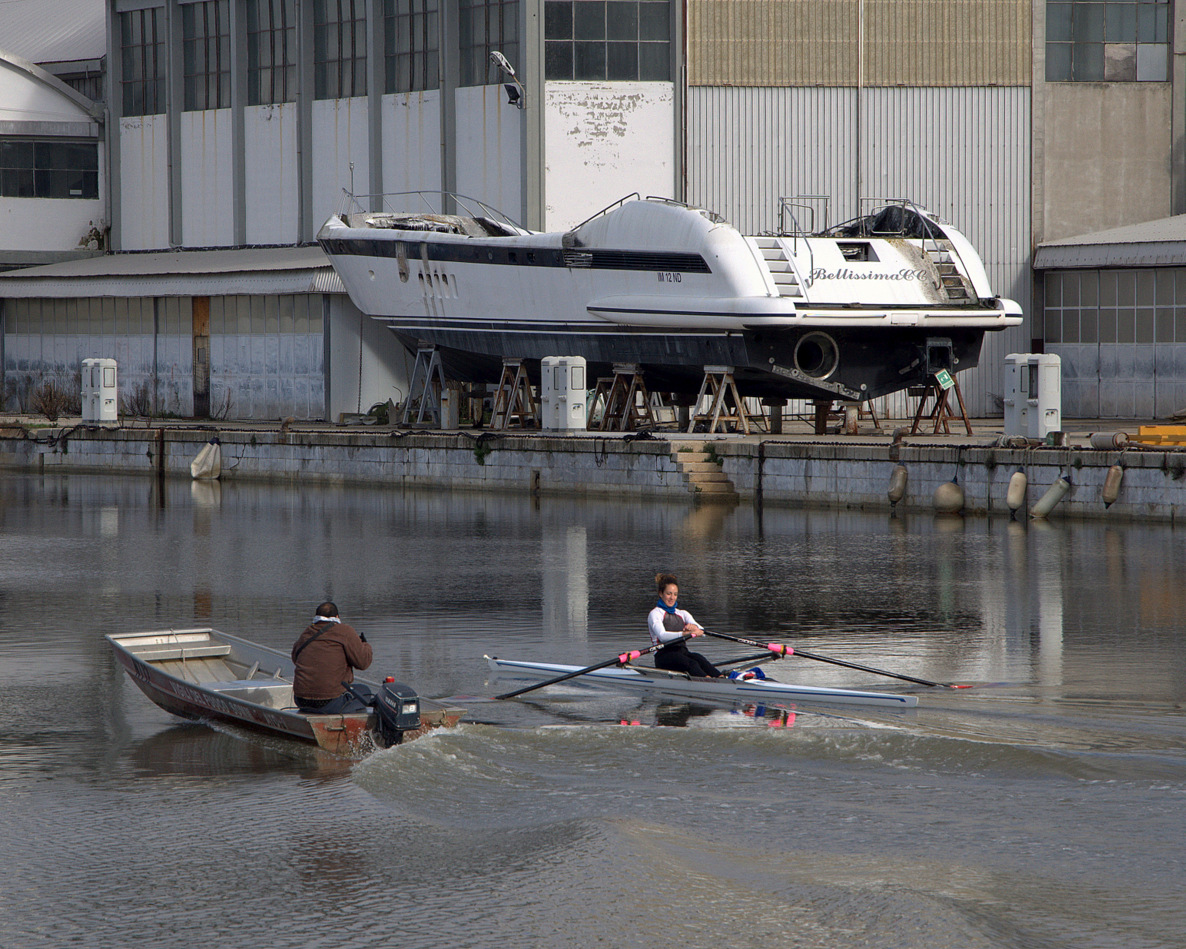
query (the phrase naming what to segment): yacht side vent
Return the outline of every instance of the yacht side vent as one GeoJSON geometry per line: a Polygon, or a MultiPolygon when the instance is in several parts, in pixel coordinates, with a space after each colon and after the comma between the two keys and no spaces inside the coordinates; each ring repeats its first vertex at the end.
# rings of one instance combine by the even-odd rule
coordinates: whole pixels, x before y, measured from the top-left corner
{"type": "Polygon", "coordinates": [[[765,261],[781,297],[804,298],[803,290],[793,264],[787,255],[782,241],[775,237],[755,237],[755,242],[765,261]]]}

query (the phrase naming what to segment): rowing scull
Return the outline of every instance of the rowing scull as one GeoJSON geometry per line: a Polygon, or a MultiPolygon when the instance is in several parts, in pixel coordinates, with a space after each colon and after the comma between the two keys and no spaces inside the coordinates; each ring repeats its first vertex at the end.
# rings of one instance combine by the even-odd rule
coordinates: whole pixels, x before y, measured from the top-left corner
{"type": "MultiPolygon", "coordinates": [[[[917,706],[919,700],[914,695],[788,684],[769,679],[702,679],[642,666],[627,666],[602,669],[586,673],[575,680],[632,691],[656,692],[660,694],[727,702],[739,701],[766,704],[777,702],[797,702],[870,705],[883,707],[908,708],[917,706]]],[[[486,656],[490,669],[499,674],[530,678],[550,678],[578,671],[580,666],[507,660],[486,656]]]]}

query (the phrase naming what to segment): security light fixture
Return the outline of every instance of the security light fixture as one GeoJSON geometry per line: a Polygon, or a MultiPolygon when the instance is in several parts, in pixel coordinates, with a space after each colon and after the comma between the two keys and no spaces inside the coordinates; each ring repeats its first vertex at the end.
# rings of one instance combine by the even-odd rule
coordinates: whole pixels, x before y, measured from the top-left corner
{"type": "Polygon", "coordinates": [[[508,99],[508,104],[514,105],[519,109],[523,109],[525,105],[525,90],[518,78],[514,69],[503,54],[496,50],[490,53],[490,62],[512,81],[504,84],[508,99]]]}

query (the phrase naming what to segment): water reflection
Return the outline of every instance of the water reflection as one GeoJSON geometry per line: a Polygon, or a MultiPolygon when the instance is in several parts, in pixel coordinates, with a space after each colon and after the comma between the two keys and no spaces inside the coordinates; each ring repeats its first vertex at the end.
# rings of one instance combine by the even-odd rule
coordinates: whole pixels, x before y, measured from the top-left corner
{"type": "MultiPolygon", "coordinates": [[[[502,651],[553,661],[595,662],[644,638],[654,572],[670,569],[681,577],[681,602],[711,628],[795,642],[936,681],[1039,681],[1053,690],[1072,680],[1105,691],[1125,672],[1123,662],[1103,676],[1086,657],[1142,630],[1176,638],[1186,599],[1179,577],[1186,559],[1169,528],[1140,525],[871,516],[850,512],[765,508],[760,520],[752,508],[629,501],[572,503],[562,499],[485,496],[169,481],[165,508],[147,504],[140,479],[8,476],[0,484],[0,515],[7,542],[1,554],[0,616],[90,632],[208,624],[286,649],[312,604],[331,596],[374,641],[384,670],[424,679],[438,695],[478,691],[483,679],[482,653],[502,651]]],[[[1170,651],[1156,678],[1180,696],[1184,661],[1170,651]]],[[[797,663],[793,674],[809,681],[835,680],[835,673],[797,663]]]]}
{"type": "Polygon", "coordinates": [[[586,528],[582,525],[560,524],[547,520],[543,525],[540,547],[543,631],[546,635],[550,631],[581,642],[586,638],[589,606],[587,540],[586,528]]]}
{"type": "Polygon", "coordinates": [[[205,723],[189,723],[167,728],[132,744],[129,759],[142,774],[185,776],[205,780],[215,776],[266,774],[288,771],[308,778],[339,780],[348,777],[351,767],[350,760],[329,755],[295,742],[276,739],[246,730],[222,726],[215,727],[205,723]]]}

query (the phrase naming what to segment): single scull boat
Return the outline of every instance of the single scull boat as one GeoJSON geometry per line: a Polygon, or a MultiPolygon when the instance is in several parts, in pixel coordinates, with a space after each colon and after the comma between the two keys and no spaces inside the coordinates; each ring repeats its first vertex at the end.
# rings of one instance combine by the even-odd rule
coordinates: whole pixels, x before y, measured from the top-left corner
{"type": "MultiPolygon", "coordinates": [[[[614,688],[717,701],[732,702],[739,701],[765,704],[779,702],[800,702],[868,705],[899,708],[917,707],[918,699],[914,695],[788,684],[769,679],[709,679],[691,678],[683,674],[641,666],[627,666],[600,669],[588,672],[570,681],[586,681],[614,688]]],[[[502,675],[531,678],[551,678],[580,670],[581,666],[508,660],[485,656],[491,670],[502,675]]]]}

